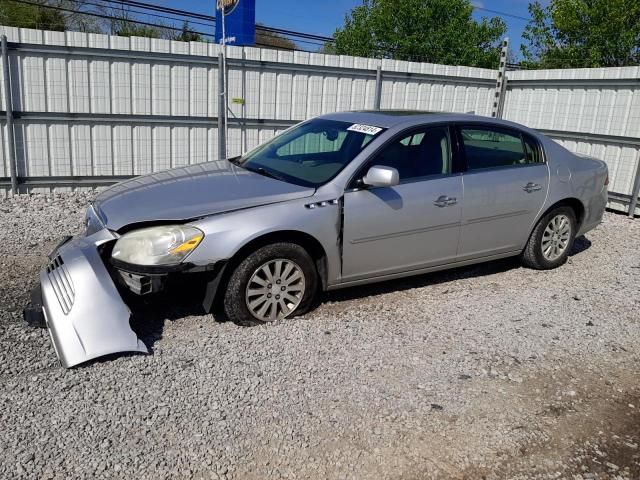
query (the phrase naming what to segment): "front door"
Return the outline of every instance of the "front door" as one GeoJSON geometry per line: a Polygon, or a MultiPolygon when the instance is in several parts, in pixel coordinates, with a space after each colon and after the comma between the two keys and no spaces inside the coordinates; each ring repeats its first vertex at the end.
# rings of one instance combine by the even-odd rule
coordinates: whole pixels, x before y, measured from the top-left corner
{"type": "Polygon", "coordinates": [[[460,260],[516,251],[523,247],[546,198],[549,180],[548,168],[543,159],[541,148],[534,139],[515,130],[491,127],[463,126],[460,130],[467,170],[463,175],[465,203],[463,208],[459,255],[460,260]]]}
{"type": "Polygon", "coordinates": [[[373,187],[348,190],[344,196],[343,282],[413,270],[454,261],[457,254],[463,195],[461,174],[452,173],[452,160],[448,127],[432,127],[419,129],[402,135],[389,143],[367,164],[355,178],[362,178],[370,166],[377,165],[396,168],[399,172],[400,184],[393,187],[373,187]]]}

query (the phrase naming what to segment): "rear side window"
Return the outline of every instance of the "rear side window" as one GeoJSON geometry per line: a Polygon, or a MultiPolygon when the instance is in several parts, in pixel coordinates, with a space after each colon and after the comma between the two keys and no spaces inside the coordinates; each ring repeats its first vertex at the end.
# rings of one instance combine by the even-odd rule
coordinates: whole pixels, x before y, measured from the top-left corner
{"type": "Polygon", "coordinates": [[[473,128],[461,128],[461,133],[464,146],[464,153],[466,158],[468,170],[479,170],[493,168],[525,165],[540,162],[540,153],[537,144],[527,137],[525,138],[518,132],[487,127],[475,127],[473,128]]]}

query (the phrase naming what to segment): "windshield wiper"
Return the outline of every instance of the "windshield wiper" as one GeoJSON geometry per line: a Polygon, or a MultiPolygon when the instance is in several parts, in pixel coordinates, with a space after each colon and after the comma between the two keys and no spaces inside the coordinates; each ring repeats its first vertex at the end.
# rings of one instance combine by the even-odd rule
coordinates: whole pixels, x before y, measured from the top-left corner
{"type": "Polygon", "coordinates": [[[270,171],[269,171],[262,167],[253,168],[247,167],[243,167],[246,169],[252,172],[271,178],[281,181],[286,182],[286,180],[282,177],[270,171]]]}

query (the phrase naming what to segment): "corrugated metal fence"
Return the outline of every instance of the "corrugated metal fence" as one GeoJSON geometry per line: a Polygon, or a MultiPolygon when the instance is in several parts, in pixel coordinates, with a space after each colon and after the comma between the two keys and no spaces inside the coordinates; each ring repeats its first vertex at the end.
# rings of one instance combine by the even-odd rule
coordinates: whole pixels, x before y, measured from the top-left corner
{"type": "MultiPolygon", "coordinates": [[[[56,32],[0,27],[0,33],[8,37],[17,172],[24,189],[34,190],[98,184],[120,177],[142,174],[182,165],[217,159],[218,145],[217,116],[219,47],[213,44],[111,36],[73,32],[56,32]]],[[[298,121],[327,112],[374,108],[377,68],[382,68],[380,108],[465,112],[490,116],[498,72],[485,69],[252,48],[228,47],[229,122],[227,144],[229,156],[242,153],[298,121]]],[[[639,163],[640,147],[640,84],[638,68],[509,72],[503,117],[543,130],[570,149],[605,159],[611,169],[612,191],[618,194],[614,207],[628,204],[639,163]]],[[[0,187],[6,191],[9,174],[7,127],[2,115],[0,161],[0,187]]],[[[0,109],[7,110],[3,97],[0,109]]]]}
{"type": "Polygon", "coordinates": [[[504,118],[518,122],[539,130],[553,138],[571,151],[599,158],[607,162],[610,174],[610,207],[624,210],[628,209],[634,184],[637,190],[640,180],[640,67],[622,67],[616,68],[522,71],[509,72],[505,103],[504,118]]]}

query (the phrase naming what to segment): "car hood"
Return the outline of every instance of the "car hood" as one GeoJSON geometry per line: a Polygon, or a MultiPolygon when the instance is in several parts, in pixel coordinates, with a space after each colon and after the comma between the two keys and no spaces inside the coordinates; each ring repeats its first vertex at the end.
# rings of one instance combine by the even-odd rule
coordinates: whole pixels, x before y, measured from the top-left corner
{"type": "Polygon", "coordinates": [[[117,184],[103,191],[94,201],[94,208],[107,228],[116,231],[130,224],[136,223],[160,221],[183,221],[219,213],[301,198],[313,195],[315,190],[270,178],[245,170],[226,161],[216,161],[179,168],[137,177],[117,184]]]}

